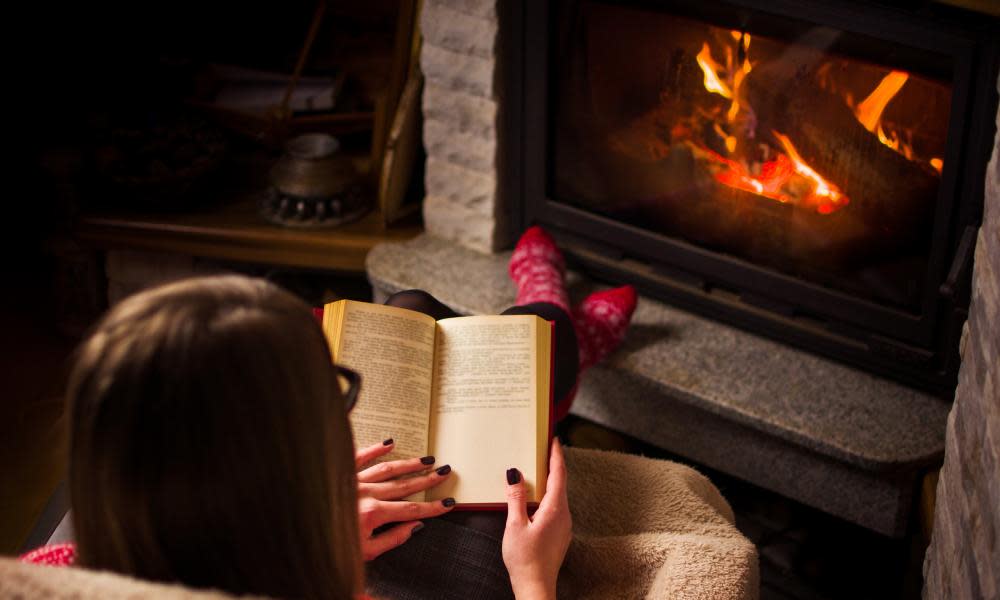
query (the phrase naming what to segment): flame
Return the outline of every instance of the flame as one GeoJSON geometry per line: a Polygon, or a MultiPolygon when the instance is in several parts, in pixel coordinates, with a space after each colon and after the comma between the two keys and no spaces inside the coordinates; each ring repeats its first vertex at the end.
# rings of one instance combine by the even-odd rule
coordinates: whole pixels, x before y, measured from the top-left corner
{"type": "Polygon", "coordinates": [[[913,156],[912,147],[906,143],[900,142],[898,135],[894,132],[886,133],[881,123],[877,127],[876,132],[877,136],[881,143],[905,156],[908,160],[913,160],[913,156]]]}
{"type": "Polygon", "coordinates": [[[713,125],[713,129],[716,133],[723,140],[728,152],[731,154],[735,151],[737,143],[737,139],[733,136],[729,134],[722,128],[720,124],[716,122],[713,125]]]}
{"type": "MultiPolygon", "coordinates": [[[[829,214],[848,204],[849,200],[836,185],[826,180],[803,159],[790,139],[777,131],[772,131],[784,152],[773,152],[770,160],[748,163],[745,157],[728,158],[701,145],[695,147],[698,154],[718,165],[713,170],[713,177],[724,185],[781,202],[810,207],[820,214],[829,214]]],[[[719,64],[713,57],[708,43],[704,42],[696,59],[704,74],[704,88],[731,101],[725,120],[739,129],[736,119],[744,107],[739,100],[741,87],[753,67],[749,59],[750,35],[734,30],[729,33],[741,51],[742,59],[737,67],[733,48],[726,47],[725,66],[719,64]]],[[[886,82],[877,90],[857,110],[865,110],[865,118],[872,119],[877,126],[886,104],[905,82],[906,74],[902,73],[903,79],[891,92],[886,82]]],[[[712,129],[724,143],[726,152],[733,157],[740,142],[736,136],[729,133],[722,123],[714,120],[713,113],[699,109],[703,116],[713,120],[712,129]]],[[[881,135],[891,142],[895,137],[886,135],[879,124],[881,135]]]]}
{"type": "Polygon", "coordinates": [[[941,173],[943,168],[943,159],[936,157],[929,159],[929,164],[939,173],[941,173]]]}
{"type": "Polygon", "coordinates": [[[696,57],[697,61],[704,73],[704,86],[710,92],[718,94],[729,100],[733,97],[731,90],[720,79],[717,73],[722,67],[712,58],[710,47],[706,41],[701,50],[696,57]]]}
{"type": "Polygon", "coordinates": [[[776,159],[762,164],[760,173],[757,177],[750,174],[742,163],[725,158],[713,153],[712,158],[728,168],[715,174],[715,179],[727,186],[763,196],[784,203],[788,203],[792,201],[791,197],[782,192],[782,188],[795,172],[790,160],[785,156],[779,154],[776,159]]]}
{"type": "Polygon", "coordinates": [[[737,139],[733,136],[727,136],[724,141],[725,144],[728,151],[731,153],[735,152],[737,144],[737,139]]]}
{"type": "Polygon", "coordinates": [[[706,157],[723,167],[714,174],[714,178],[724,185],[768,198],[783,203],[793,203],[813,208],[817,213],[825,215],[833,213],[849,203],[849,199],[833,184],[826,181],[803,160],[790,140],[785,136],[777,132],[772,132],[783,145],[786,153],[777,153],[775,158],[761,164],[759,174],[755,175],[750,172],[745,164],[722,156],[712,151],[704,151],[706,157]],[[805,196],[793,190],[809,185],[810,191],[805,196]]]}
{"type": "Polygon", "coordinates": [[[882,113],[890,101],[900,90],[909,78],[908,73],[900,71],[891,71],[880,83],[867,98],[857,105],[854,112],[860,123],[870,132],[874,132],[879,124],[882,113]]]}
{"type": "MultiPolygon", "coordinates": [[[[902,88],[909,78],[909,74],[902,71],[891,71],[867,97],[853,109],[858,120],[867,130],[876,134],[881,143],[904,156],[909,160],[913,160],[913,153],[912,146],[905,142],[901,142],[897,133],[893,131],[886,131],[881,120],[881,116],[888,104],[902,88]]],[[[853,100],[849,95],[846,100],[850,106],[853,100]]]]}
{"type": "Polygon", "coordinates": [[[827,214],[848,203],[848,199],[841,193],[837,186],[825,180],[803,160],[788,137],[776,131],[771,132],[778,139],[789,158],[793,161],[796,172],[811,180],[815,183],[814,195],[828,200],[828,202],[818,202],[817,211],[823,214],[827,214]]]}
{"type": "MultiPolygon", "coordinates": [[[[752,68],[750,61],[745,58],[741,67],[735,72],[733,82],[733,93],[731,106],[727,113],[727,119],[730,123],[734,122],[737,115],[741,107],[739,100],[739,91],[745,78],[750,72],[752,68]]],[[[744,38],[748,47],[749,44],[749,34],[744,38]]]]}
{"type": "MultiPolygon", "coordinates": [[[[696,59],[704,74],[704,87],[709,91],[732,101],[726,115],[728,123],[734,123],[741,108],[739,100],[739,90],[746,76],[752,70],[752,66],[745,52],[742,64],[737,68],[733,68],[733,53],[731,48],[726,47],[726,68],[715,61],[711,53],[711,48],[705,41],[696,59]],[[731,79],[728,85],[721,75],[722,71],[731,74],[731,79]]],[[[735,30],[730,32],[733,37],[739,44],[742,39],[742,44],[745,50],[749,50],[750,40],[750,35],[735,30]]],[[[726,146],[730,153],[734,152],[736,147],[736,140],[721,134],[726,140],[726,146]]]]}

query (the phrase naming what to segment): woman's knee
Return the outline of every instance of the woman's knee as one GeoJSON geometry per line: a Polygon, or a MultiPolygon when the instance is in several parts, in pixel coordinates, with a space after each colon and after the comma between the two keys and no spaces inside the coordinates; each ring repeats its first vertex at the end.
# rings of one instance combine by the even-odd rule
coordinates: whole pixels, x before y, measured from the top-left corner
{"type": "Polygon", "coordinates": [[[385,305],[407,308],[411,308],[415,306],[432,306],[438,302],[434,297],[425,291],[418,289],[411,289],[398,292],[392,295],[385,301],[385,305]]]}
{"type": "Polygon", "coordinates": [[[437,319],[452,317],[457,315],[456,313],[425,291],[417,289],[412,289],[398,292],[390,296],[385,302],[386,305],[409,309],[429,315],[437,319]]]}

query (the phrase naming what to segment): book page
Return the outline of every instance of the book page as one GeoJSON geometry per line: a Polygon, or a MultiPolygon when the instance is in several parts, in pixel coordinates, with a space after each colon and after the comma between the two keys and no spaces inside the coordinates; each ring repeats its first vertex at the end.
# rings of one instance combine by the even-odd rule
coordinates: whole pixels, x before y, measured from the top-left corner
{"type": "Polygon", "coordinates": [[[342,301],[326,306],[324,328],[333,342],[332,352],[336,363],[358,371],[362,376],[359,399],[350,416],[355,445],[359,448],[380,443],[389,437],[395,440],[396,449],[387,459],[393,460],[428,455],[429,408],[432,380],[434,338],[436,324],[430,316],[402,308],[351,301],[342,301]],[[326,311],[335,323],[327,324],[326,311]],[[338,332],[332,336],[328,328],[338,332]]]}
{"type": "Polygon", "coordinates": [[[427,500],[454,496],[459,504],[505,502],[505,470],[516,466],[523,474],[533,501],[539,500],[544,490],[547,462],[551,324],[534,315],[507,315],[502,316],[462,317],[439,321],[435,354],[435,378],[431,411],[431,449],[440,462],[452,464],[453,474],[448,481],[428,491],[427,500]]]}

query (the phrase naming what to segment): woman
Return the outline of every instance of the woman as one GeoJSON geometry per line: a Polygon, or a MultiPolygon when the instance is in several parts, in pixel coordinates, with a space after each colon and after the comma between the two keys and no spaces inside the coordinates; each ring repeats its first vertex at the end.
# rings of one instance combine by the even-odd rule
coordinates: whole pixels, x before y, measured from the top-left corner
{"type": "MultiPolygon", "coordinates": [[[[391,450],[391,444],[354,452],[347,414],[360,382],[349,372],[333,366],[323,334],[305,304],[268,282],[229,275],[176,283],[131,297],[112,309],[81,348],[68,387],[71,430],[70,490],[79,565],[153,580],[274,597],[349,598],[364,594],[362,562],[402,543],[419,528],[420,520],[448,512],[447,503],[409,503],[398,499],[436,484],[451,474],[432,471],[413,478],[396,478],[428,469],[418,458],[356,473],[356,466],[391,450]]],[[[556,576],[570,539],[570,526],[561,449],[554,442],[547,493],[534,517],[527,517],[523,485],[515,469],[507,476],[509,512],[503,540],[503,557],[517,598],[554,598],[556,576]]]]}

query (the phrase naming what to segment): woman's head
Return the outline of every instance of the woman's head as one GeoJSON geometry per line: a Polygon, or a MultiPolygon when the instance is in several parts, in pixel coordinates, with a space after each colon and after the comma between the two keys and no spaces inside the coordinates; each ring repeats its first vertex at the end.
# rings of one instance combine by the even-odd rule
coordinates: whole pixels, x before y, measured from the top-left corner
{"type": "Polygon", "coordinates": [[[113,307],[80,349],[67,389],[70,412],[70,489],[80,562],[86,566],[117,571],[145,578],[244,593],[297,597],[348,596],[359,593],[361,574],[352,443],[343,402],[323,335],[305,304],[270,283],[236,275],[183,281],[138,294],[113,307]]]}

